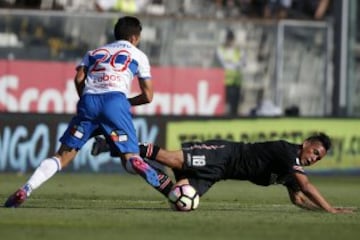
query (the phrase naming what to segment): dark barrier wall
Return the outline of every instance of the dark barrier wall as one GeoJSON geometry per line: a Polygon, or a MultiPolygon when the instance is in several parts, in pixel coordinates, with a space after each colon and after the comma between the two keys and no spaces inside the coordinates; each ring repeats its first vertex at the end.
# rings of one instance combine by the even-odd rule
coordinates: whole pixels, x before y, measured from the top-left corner
{"type": "MultiPolygon", "coordinates": [[[[43,159],[54,154],[59,145],[58,140],[66,128],[68,122],[72,116],[68,115],[42,114],[18,114],[0,113],[0,171],[13,171],[26,172],[31,170],[38,166],[43,159]]],[[[110,158],[108,154],[101,154],[95,157],[90,154],[93,138],[83,147],[74,161],[65,171],[89,171],[93,172],[108,171],[121,171],[121,165],[119,159],[115,158],[110,158]]],[[[157,142],[163,146],[165,143],[165,128],[166,123],[164,118],[150,117],[152,118],[139,117],[135,117],[134,122],[140,142],[157,142]]]]}

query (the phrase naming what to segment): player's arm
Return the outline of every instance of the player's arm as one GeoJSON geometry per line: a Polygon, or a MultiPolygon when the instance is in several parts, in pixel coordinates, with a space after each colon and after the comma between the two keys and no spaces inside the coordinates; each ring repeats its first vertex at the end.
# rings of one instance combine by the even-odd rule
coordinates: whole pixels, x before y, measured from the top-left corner
{"type": "Polygon", "coordinates": [[[327,10],[330,3],[330,0],[320,0],[318,4],[318,6],[316,10],[314,15],[314,19],[319,20],[321,20],[324,16],[327,10]]]}
{"type": "MultiPolygon", "coordinates": [[[[294,176],[292,176],[288,178],[288,179],[284,184],[287,188],[291,202],[295,205],[301,208],[308,210],[321,210],[321,208],[316,204],[309,199],[301,190],[298,183],[294,176]]],[[[302,172],[300,173],[304,174],[306,173],[302,172]]]]}
{"type": "MultiPolygon", "coordinates": [[[[308,206],[307,204],[311,203],[311,202],[316,206],[330,213],[347,213],[352,212],[352,210],[347,208],[336,208],[332,207],[313,184],[311,184],[307,176],[306,175],[301,173],[296,172],[295,171],[294,176],[300,188],[300,191],[311,201],[307,201],[305,205],[304,204],[301,206],[308,206]]],[[[293,196],[299,198],[300,194],[296,195],[298,196],[293,196]]]]}
{"type": "Polygon", "coordinates": [[[77,71],[74,80],[75,85],[77,92],[80,98],[81,94],[82,95],[84,87],[85,87],[85,83],[86,75],[87,70],[85,66],[80,66],[76,69],[77,71]]]}
{"type": "Polygon", "coordinates": [[[141,157],[149,159],[168,167],[174,169],[182,169],[184,162],[183,152],[181,150],[173,151],[169,151],[165,149],[161,148],[157,145],[149,143],[145,144],[139,144],[140,151],[140,155],[141,157]]]}
{"type": "Polygon", "coordinates": [[[141,92],[139,95],[133,97],[128,99],[131,105],[134,106],[139,105],[146,104],[151,102],[153,98],[153,87],[152,80],[150,79],[139,79],[139,85],[141,92]]]}
{"type": "Polygon", "coordinates": [[[315,211],[316,210],[320,210],[320,207],[309,199],[310,198],[307,198],[305,194],[300,191],[293,190],[292,188],[288,187],[287,188],[291,202],[295,205],[303,209],[307,210],[311,210],[315,211]]]}

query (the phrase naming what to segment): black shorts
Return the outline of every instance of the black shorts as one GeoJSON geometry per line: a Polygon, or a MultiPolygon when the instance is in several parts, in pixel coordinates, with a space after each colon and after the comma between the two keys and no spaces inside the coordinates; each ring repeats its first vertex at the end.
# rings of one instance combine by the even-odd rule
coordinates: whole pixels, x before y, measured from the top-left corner
{"type": "Polygon", "coordinates": [[[184,164],[182,170],[174,170],[176,180],[187,178],[192,186],[197,190],[201,197],[214,183],[220,180],[224,179],[229,160],[231,157],[232,144],[226,141],[218,140],[209,140],[211,141],[199,142],[187,142],[182,144],[182,148],[184,156],[184,164]]]}

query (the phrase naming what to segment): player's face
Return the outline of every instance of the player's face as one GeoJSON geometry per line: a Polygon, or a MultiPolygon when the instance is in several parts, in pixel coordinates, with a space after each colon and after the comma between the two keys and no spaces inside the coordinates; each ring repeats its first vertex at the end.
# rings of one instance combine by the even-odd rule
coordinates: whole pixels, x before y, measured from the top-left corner
{"type": "Polygon", "coordinates": [[[302,166],[308,166],[312,165],[322,159],[326,154],[326,150],[323,145],[319,142],[312,142],[306,141],[303,143],[303,147],[300,154],[300,161],[302,166]]]}

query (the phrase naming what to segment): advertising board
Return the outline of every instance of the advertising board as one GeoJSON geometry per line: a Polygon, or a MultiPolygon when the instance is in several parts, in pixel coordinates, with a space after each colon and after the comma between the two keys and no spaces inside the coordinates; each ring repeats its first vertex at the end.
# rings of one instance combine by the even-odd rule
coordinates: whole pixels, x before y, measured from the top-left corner
{"type": "MultiPolygon", "coordinates": [[[[78,99],[73,80],[75,73],[75,63],[50,62],[34,61],[10,61],[0,60],[0,112],[45,113],[74,113],[78,99]]],[[[191,116],[195,115],[206,116],[222,115],[224,111],[224,75],[223,70],[219,69],[161,67],[152,67],[152,77],[154,84],[154,99],[152,103],[134,108],[134,113],[144,115],[178,115],[191,116]]],[[[137,81],[133,81],[132,91],[131,96],[138,93],[138,86],[137,81]]]]}
{"type": "Polygon", "coordinates": [[[249,119],[227,120],[218,119],[214,120],[211,119],[199,121],[176,121],[168,123],[166,144],[168,149],[179,149],[181,142],[186,141],[204,140],[218,138],[236,141],[243,141],[248,142],[274,140],[281,139],[300,144],[303,140],[311,134],[317,132],[324,132],[332,138],[333,147],[326,157],[320,162],[311,168],[311,170],[319,170],[323,171],[330,170],[335,170],[360,171],[360,135],[359,131],[360,123],[360,119],[337,119],[315,118],[270,118],[268,119],[249,119]]]}
{"type": "MultiPolygon", "coordinates": [[[[27,172],[37,167],[43,159],[53,155],[59,146],[59,139],[65,130],[68,122],[71,118],[71,115],[55,114],[22,114],[0,113],[0,172],[4,171],[11,172],[27,172]]],[[[113,172],[122,171],[122,169],[119,158],[111,158],[109,153],[103,153],[97,156],[91,156],[91,149],[94,139],[90,139],[79,152],[77,156],[74,160],[64,171],[97,172],[113,172]]],[[[133,122],[140,142],[155,142],[163,146],[166,132],[164,132],[166,121],[162,118],[154,117],[150,118],[140,117],[135,117],[133,122]]]]}

